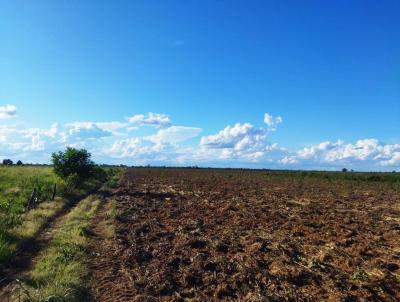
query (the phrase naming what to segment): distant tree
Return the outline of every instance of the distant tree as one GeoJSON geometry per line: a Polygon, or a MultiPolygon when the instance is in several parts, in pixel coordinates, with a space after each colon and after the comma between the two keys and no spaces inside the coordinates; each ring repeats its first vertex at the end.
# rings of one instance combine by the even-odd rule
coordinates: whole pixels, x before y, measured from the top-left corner
{"type": "Polygon", "coordinates": [[[348,172],[348,169],[347,168],[343,168],[342,171],[343,172],[348,172]]]}
{"type": "Polygon", "coordinates": [[[95,171],[95,165],[91,158],[91,154],[87,150],[83,149],[79,149],[68,147],[65,151],[61,151],[52,154],[52,161],[54,170],[57,175],[64,179],[75,178],[75,181],[82,181],[87,179],[91,177],[95,171]]]}
{"type": "Polygon", "coordinates": [[[20,166],[23,165],[22,161],[20,160],[18,160],[16,164],[20,166]]]}
{"type": "Polygon", "coordinates": [[[3,161],[3,165],[13,165],[13,161],[10,159],[4,159],[3,161]]]}

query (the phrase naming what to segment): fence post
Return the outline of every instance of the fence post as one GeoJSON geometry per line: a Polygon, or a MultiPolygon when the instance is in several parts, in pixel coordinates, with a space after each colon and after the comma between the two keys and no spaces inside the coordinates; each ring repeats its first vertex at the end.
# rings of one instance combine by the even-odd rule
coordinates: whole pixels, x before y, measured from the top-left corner
{"type": "Polygon", "coordinates": [[[34,206],[35,202],[36,204],[37,198],[37,188],[34,188],[29,199],[27,207],[27,210],[31,210],[34,206]]]}
{"type": "Polygon", "coordinates": [[[52,199],[50,200],[54,201],[56,193],[57,186],[55,182],[53,189],[52,199]]]}

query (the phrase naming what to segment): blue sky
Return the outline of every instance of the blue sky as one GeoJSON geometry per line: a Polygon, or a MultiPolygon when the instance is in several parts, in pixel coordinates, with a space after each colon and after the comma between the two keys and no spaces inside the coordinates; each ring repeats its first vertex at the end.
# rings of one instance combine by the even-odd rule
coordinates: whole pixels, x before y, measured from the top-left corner
{"type": "Polygon", "coordinates": [[[98,162],[113,163],[217,166],[310,169],[338,169],[344,166],[360,170],[396,170],[400,164],[400,1],[111,1],[0,1],[0,158],[8,157],[36,162],[48,162],[52,152],[68,145],[88,148],[98,162]]]}

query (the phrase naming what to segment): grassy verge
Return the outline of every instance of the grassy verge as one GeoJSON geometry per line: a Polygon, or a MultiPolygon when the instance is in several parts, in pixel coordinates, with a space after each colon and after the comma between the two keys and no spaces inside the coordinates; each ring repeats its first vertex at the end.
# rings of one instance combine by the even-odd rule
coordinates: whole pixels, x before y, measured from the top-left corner
{"type": "Polygon", "coordinates": [[[58,213],[65,205],[65,200],[61,198],[57,198],[53,201],[48,201],[40,203],[36,208],[26,213],[19,216],[20,222],[10,229],[3,228],[0,232],[2,234],[0,245],[0,267],[6,265],[7,261],[9,261],[13,254],[17,251],[20,244],[33,238],[46,223],[49,219],[58,213]]]}
{"type": "Polygon", "coordinates": [[[36,235],[44,224],[48,221],[49,217],[53,216],[62,209],[66,202],[65,198],[57,198],[53,201],[46,201],[41,203],[34,209],[22,215],[22,224],[17,226],[10,231],[11,235],[21,240],[29,239],[36,235]]]}
{"type": "Polygon", "coordinates": [[[20,286],[18,293],[21,297],[21,301],[85,301],[86,297],[85,291],[88,273],[87,266],[87,260],[88,256],[87,247],[87,236],[91,220],[95,214],[100,202],[100,197],[95,196],[90,196],[83,200],[68,214],[47,248],[41,252],[37,259],[36,264],[32,271],[28,275],[28,281],[20,286]]]}
{"type": "Polygon", "coordinates": [[[120,212],[116,209],[116,204],[115,200],[111,200],[106,206],[106,210],[105,219],[99,222],[100,226],[99,226],[103,231],[104,237],[108,239],[112,238],[114,236],[115,232],[115,225],[114,223],[116,219],[120,216],[120,212]]]}
{"type": "Polygon", "coordinates": [[[55,175],[51,167],[33,166],[16,166],[8,167],[4,166],[0,168],[0,277],[4,268],[6,268],[13,254],[17,251],[20,244],[35,237],[47,222],[58,213],[66,206],[70,203],[83,198],[89,194],[94,192],[106,181],[111,185],[117,182],[122,169],[110,168],[104,168],[103,179],[90,179],[81,184],[77,187],[67,192],[67,184],[55,175]],[[25,211],[28,199],[34,187],[38,188],[38,203],[36,207],[29,212],[25,211]],[[54,201],[50,201],[53,191],[54,184],[57,184],[57,193],[58,197],[54,201]]]}
{"type": "Polygon", "coordinates": [[[0,167],[0,268],[6,264],[15,251],[20,240],[31,236],[44,224],[45,218],[54,214],[62,207],[62,202],[59,198],[54,202],[45,202],[51,199],[54,184],[56,184],[60,193],[64,191],[65,187],[65,183],[60,179],[54,175],[50,167],[20,166],[6,167],[0,167]],[[38,198],[39,204],[37,208],[27,214],[25,211],[28,199],[34,187],[38,189],[38,198]]]}
{"type": "MultiPolygon", "coordinates": [[[[28,273],[26,282],[20,283],[17,289],[15,298],[22,301],[34,302],[57,301],[62,301],[75,302],[88,300],[88,292],[87,294],[89,270],[87,265],[90,255],[88,248],[88,236],[93,218],[101,202],[101,197],[97,195],[91,195],[78,203],[78,204],[69,214],[65,216],[52,240],[47,247],[39,255],[36,260],[34,268],[28,273]]],[[[96,222],[106,238],[111,238],[114,234],[114,220],[118,218],[119,213],[116,209],[115,201],[112,200],[105,205],[105,212],[104,219],[96,222]]],[[[122,168],[117,170],[111,171],[106,186],[107,188],[114,187],[118,182],[123,172],[122,168]]]]}

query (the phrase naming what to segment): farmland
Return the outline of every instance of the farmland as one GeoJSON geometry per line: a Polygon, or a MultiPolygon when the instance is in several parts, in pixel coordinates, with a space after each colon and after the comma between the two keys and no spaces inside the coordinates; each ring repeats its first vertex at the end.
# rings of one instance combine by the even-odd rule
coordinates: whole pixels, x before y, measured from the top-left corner
{"type": "MultiPolygon", "coordinates": [[[[19,277],[19,283],[5,293],[15,301],[50,301],[51,297],[57,301],[341,301],[398,301],[400,296],[400,179],[397,173],[304,172],[253,170],[215,169],[131,168],[120,171],[99,191],[80,201],[52,224],[44,234],[45,239],[31,263],[19,277]]],[[[46,168],[40,171],[54,181],[51,171],[46,168]]]]}
{"type": "Polygon", "coordinates": [[[398,301],[400,296],[400,182],[396,174],[284,172],[236,170],[169,169],[129,169],[121,185],[108,200],[114,204],[114,236],[107,236],[98,228],[92,243],[95,257],[91,262],[92,279],[91,290],[93,301],[206,301],[215,300],[258,301],[398,301]]]}

